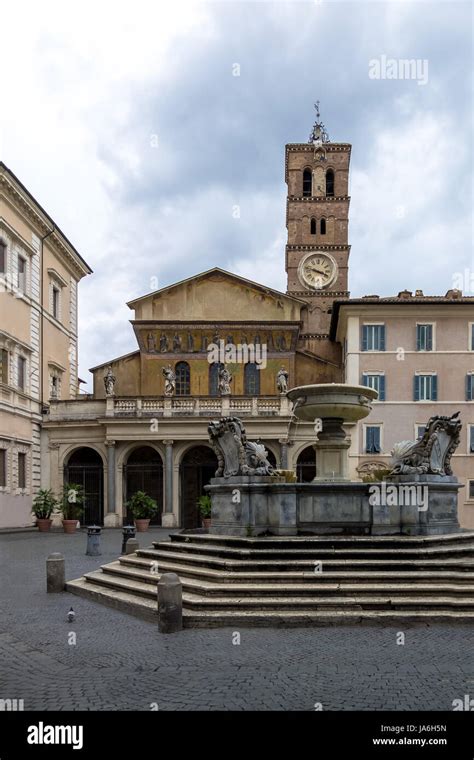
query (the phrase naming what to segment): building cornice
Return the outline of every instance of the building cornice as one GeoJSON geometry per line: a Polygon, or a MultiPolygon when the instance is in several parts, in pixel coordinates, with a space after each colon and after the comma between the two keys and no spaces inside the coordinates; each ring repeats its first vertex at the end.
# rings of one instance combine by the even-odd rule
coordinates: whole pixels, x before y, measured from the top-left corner
{"type": "Polygon", "coordinates": [[[42,237],[49,233],[48,242],[65,261],[69,267],[79,279],[93,271],[51,218],[26,188],[3,162],[0,162],[0,191],[5,197],[28,221],[34,225],[42,237]]]}

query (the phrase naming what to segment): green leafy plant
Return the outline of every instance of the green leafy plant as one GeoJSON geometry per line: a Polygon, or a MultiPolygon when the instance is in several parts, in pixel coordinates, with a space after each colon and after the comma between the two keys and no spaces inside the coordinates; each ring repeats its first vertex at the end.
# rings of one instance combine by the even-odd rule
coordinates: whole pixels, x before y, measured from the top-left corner
{"type": "Polygon", "coordinates": [[[130,499],[126,504],[126,506],[131,515],[136,519],[151,519],[158,513],[158,506],[156,501],[143,491],[137,491],[132,495],[130,499]]]}
{"type": "Polygon", "coordinates": [[[64,520],[78,520],[83,512],[84,510],[85,495],[83,487],[81,485],[72,483],[67,483],[63,486],[61,502],[61,509],[64,520]]]}
{"type": "Polygon", "coordinates": [[[199,509],[200,514],[203,519],[211,518],[211,497],[208,495],[201,495],[197,501],[197,505],[199,509]]]}
{"type": "Polygon", "coordinates": [[[57,510],[59,502],[51,489],[40,489],[34,499],[32,506],[32,511],[37,519],[50,519],[51,515],[57,510]]]}

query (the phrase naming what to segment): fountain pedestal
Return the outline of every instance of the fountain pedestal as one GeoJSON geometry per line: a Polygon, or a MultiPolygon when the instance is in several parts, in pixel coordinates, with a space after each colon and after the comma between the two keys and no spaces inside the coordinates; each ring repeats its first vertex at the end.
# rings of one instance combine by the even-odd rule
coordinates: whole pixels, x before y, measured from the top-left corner
{"type": "Polygon", "coordinates": [[[348,457],[347,453],[351,443],[350,438],[343,430],[343,418],[322,418],[322,430],[318,433],[318,438],[314,446],[316,453],[317,472],[314,482],[336,482],[349,480],[348,463],[348,457]]]}

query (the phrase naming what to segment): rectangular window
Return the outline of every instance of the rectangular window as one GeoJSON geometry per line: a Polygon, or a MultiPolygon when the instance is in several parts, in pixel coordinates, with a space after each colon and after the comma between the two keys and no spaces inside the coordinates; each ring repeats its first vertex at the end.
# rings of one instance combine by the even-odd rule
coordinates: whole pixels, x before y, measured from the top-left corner
{"type": "Polygon", "coordinates": [[[469,343],[470,347],[470,350],[474,351],[474,323],[471,323],[470,326],[470,339],[469,343]]]}
{"type": "Polygon", "coordinates": [[[362,344],[361,351],[385,351],[385,325],[383,324],[362,325],[362,344]]]}
{"type": "Polygon", "coordinates": [[[378,392],[378,401],[385,401],[385,376],[382,374],[364,374],[362,380],[362,384],[367,387],[374,389],[378,392]]]}
{"type": "Polygon", "coordinates": [[[468,496],[469,500],[474,500],[474,480],[469,480],[468,483],[468,496]]]}
{"type": "Polygon", "coordinates": [[[469,373],[466,377],[466,400],[469,401],[473,401],[474,399],[474,375],[469,373]]]}
{"type": "Polygon", "coordinates": [[[416,351],[433,351],[433,324],[416,324],[416,351]]]}
{"type": "Polygon", "coordinates": [[[426,428],[426,426],[417,426],[417,439],[421,439],[423,436],[425,432],[426,428]]]}
{"type": "Polygon", "coordinates": [[[0,349],[0,382],[5,383],[3,384],[8,384],[9,376],[9,365],[8,363],[9,359],[9,355],[7,349],[0,349]]]}
{"type": "Polygon", "coordinates": [[[366,442],[365,451],[370,454],[381,453],[381,431],[380,426],[366,426],[366,442]]]}
{"type": "Polygon", "coordinates": [[[18,380],[17,385],[21,390],[25,390],[26,370],[26,361],[24,357],[20,356],[18,358],[18,380]]]}
{"type": "Polygon", "coordinates": [[[22,257],[18,255],[18,288],[21,293],[26,293],[26,260],[22,257]]]}
{"type": "Polygon", "coordinates": [[[26,488],[26,453],[18,453],[18,487],[22,489],[26,488]]]}
{"type": "Polygon", "coordinates": [[[53,316],[55,319],[59,319],[59,290],[57,287],[53,286],[52,291],[52,312],[53,316]]]}
{"type": "Polygon", "coordinates": [[[0,273],[4,274],[6,271],[6,266],[7,262],[6,260],[7,256],[6,251],[7,251],[5,242],[1,240],[0,241],[0,273]]]}
{"type": "Polygon", "coordinates": [[[437,375],[415,375],[414,380],[414,401],[437,401],[437,375]]]}
{"type": "Polygon", "coordinates": [[[6,487],[6,477],[7,453],[6,449],[0,449],[0,487],[6,487]]]}
{"type": "Polygon", "coordinates": [[[469,429],[469,451],[470,453],[474,453],[474,425],[471,425],[469,429]]]}

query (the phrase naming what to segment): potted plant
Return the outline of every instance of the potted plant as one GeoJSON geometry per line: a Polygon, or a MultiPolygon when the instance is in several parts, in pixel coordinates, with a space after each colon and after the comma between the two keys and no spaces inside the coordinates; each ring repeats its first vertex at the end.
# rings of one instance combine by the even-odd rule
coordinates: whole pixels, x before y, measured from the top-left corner
{"type": "Polygon", "coordinates": [[[32,511],[36,518],[36,522],[39,532],[47,532],[50,530],[52,522],[51,516],[56,510],[58,505],[58,501],[51,489],[40,489],[33,500],[32,511]]]}
{"type": "Polygon", "coordinates": [[[70,534],[75,532],[77,527],[77,523],[84,510],[85,494],[82,486],[74,483],[66,483],[63,487],[62,497],[61,501],[62,521],[64,532],[70,534]]]}
{"type": "Polygon", "coordinates": [[[202,521],[202,527],[208,530],[211,525],[211,497],[208,495],[203,495],[198,498],[197,503],[201,517],[202,521]]]}
{"type": "Polygon", "coordinates": [[[126,505],[134,520],[137,532],[145,532],[148,530],[151,518],[157,514],[158,508],[156,501],[143,491],[138,491],[132,495],[132,496],[126,505]]]}

